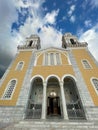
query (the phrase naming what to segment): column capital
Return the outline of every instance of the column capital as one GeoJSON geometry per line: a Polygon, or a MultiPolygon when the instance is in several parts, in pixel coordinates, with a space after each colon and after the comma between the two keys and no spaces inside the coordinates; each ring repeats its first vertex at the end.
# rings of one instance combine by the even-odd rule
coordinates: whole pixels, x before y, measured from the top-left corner
{"type": "Polygon", "coordinates": [[[46,87],[47,83],[46,81],[45,81],[43,81],[43,85],[45,85],[46,87]]]}
{"type": "Polygon", "coordinates": [[[62,86],[64,85],[64,81],[61,81],[59,82],[61,87],[62,86]]]}

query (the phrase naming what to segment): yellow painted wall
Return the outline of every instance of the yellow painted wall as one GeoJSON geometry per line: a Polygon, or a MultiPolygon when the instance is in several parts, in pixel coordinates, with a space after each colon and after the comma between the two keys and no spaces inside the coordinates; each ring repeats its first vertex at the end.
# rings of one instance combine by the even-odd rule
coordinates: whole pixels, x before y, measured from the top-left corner
{"type": "Polygon", "coordinates": [[[68,59],[66,55],[67,54],[62,54],[61,52],[62,65],[66,65],[70,63],[68,63],[68,59]]]}
{"type": "Polygon", "coordinates": [[[41,56],[37,56],[37,64],[38,66],[43,64],[43,54],[39,55],[41,56]]]}
{"type": "Polygon", "coordinates": [[[95,105],[98,106],[98,96],[95,91],[93,86],[92,85],[90,81],[91,78],[94,77],[98,78],[98,68],[94,62],[93,61],[86,49],[78,49],[80,50],[76,49],[73,49],[72,52],[75,58],[79,68],[85,81],[85,82],[90,93],[92,98],[95,105]],[[91,65],[92,67],[92,69],[84,69],[82,64],[81,61],[83,59],[87,59],[91,65]]]}
{"type": "Polygon", "coordinates": [[[0,88],[0,99],[2,96],[3,94],[9,81],[14,78],[17,79],[18,82],[17,83],[15,91],[11,100],[3,100],[1,99],[0,101],[0,105],[3,106],[15,106],[19,95],[20,91],[24,78],[26,72],[29,64],[32,52],[33,51],[24,51],[26,52],[22,51],[21,51],[16,58],[13,64],[11,69],[10,70],[3,83],[1,87],[0,88]],[[24,66],[22,70],[20,71],[15,70],[16,67],[19,61],[24,61],[24,66]]]}
{"type": "Polygon", "coordinates": [[[66,66],[60,65],[62,66],[37,66],[33,68],[33,70],[32,77],[36,75],[42,75],[46,80],[47,76],[52,75],[56,75],[60,77],[61,79],[62,77],[63,76],[67,74],[70,74],[74,76],[74,73],[71,65],[64,65],[66,66]]]}

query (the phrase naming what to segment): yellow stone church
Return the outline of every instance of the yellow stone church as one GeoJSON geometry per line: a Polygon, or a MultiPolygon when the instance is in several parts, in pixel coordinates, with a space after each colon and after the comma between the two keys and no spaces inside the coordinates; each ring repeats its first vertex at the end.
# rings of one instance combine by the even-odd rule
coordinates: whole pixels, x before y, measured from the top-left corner
{"type": "Polygon", "coordinates": [[[38,119],[43,120],[50,119],[48,120],[56,119],[60,119],[69,121],[72,120],[98,120],[98,64],[92,55],[89,51],[86,42],[79,42],[76,36],[75,36],[70,33],[65,33],[62,37],[62,44],[60,48],[53,47],[45,49],[41,49],[41,43],[39,35],[32,35],[26,39],[26,44],[17,46],[17,53],[15,57],[0,81],[0,121],[7,122],[5,121],[11,122],[23,120],[28,119],[38,119]]]}

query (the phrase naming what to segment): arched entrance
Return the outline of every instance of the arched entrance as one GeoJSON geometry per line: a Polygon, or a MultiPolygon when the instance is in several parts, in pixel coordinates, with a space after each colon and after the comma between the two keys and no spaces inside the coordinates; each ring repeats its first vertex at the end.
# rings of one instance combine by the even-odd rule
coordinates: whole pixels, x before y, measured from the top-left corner
{"type": "Polygon", "coordinates": [[[38,119],[41,118],[42,109],[42,105],[43,91],[43,84],[42,79],[38,77],[39,78],[36,78],[32,81],[30,95],[28,103],[27,114],[27,118],[34,118],[38,119]]]}
{"type": "Polygon", "coordinates": [[[64,90],[66,102],[68,115],[69,119],[85,119],[85,116],[83,108],[79,94],[77,89],[76,84],[74,79],[68,76],[69,77],[64,78],[64,90]]]}
{"type": "Polygon", "coordinates": [[[61,101],[60,96],[61,98],[60,93],[60,88],[58,79],[54,77],[53,77],[49,78],[49,79],[47,83],[47,116],[48,118],[55,117],[60,117],[61,115],[61,104],[60,99],[61,101]]]}

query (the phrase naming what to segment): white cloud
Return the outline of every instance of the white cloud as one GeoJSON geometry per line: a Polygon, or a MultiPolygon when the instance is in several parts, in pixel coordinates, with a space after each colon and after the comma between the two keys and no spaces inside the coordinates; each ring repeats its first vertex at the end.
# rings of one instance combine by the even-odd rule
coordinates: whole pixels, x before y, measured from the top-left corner
{"type": "Polygon", "coordinates": [[[96,7],[98,7],[98,0],[91,0],[91,4],[93,8],[96,7]]]}
{"type": "Polygon", "coordinates": [[[86,27],[91,27],[92,25],[92,24],[91,20],[86,20],[84,23],[86,27]]]}
{"type": "Polygon", "coordinates": [[[61,47],[61,43],[62,33],[54,28],[50,26],[47,26],[49,27],[44,26],[39,34],[39,35],[41,39],[41,44],[42,48],[53,47],[61,47]]]}
{"type": "Polygon", "coordinates": [[[96,26],[81,34],[80,39],[80,41],[86,41],[88,43],[88,47],[89,49],[96,59],[98,62],[98,55],[97,57],[98,53],[98,25],[96,25],[96,26]]]}
{"type": "Polygon", "coordinates": [[[11,33],[11,27],[13,22],[17,21],[18,18],[17,11],[16,12],[14,5],[13,7],[14,3],[14,2],[10,0],[9,1],[7,0],[2,1],[4,0],[0,1],[0,67],[3,68],[1,67],[2,65],[4,69],[6,69],[8,65],[11,61],[11,60],[15,53],[17,48],[17,42],[19,42],[15,40],[11,33]]]}
{"type": "Polygon", "coordinates": [[[70,10],[68,12],[68,16],[71,16],[72,14],[75,10],[75,5],[71,5],[70,8],[70,10]]]}
{"type": "Polygon", "coordinates": [[[59,8],[58,10],[54,10],[50,13],[47,13],[45,17],[45,22],[47,23],[54,24],[56,20],[56,16],[57,16],[59,12],[59,8]]]}
{"type": "Polygon", "coordinates": [[[86,8],[88,3],[89,4],[91,5],[91,9],[96,8],[98,8],[98,0],[85,0],[83,6],[82,4],[83,8],[86,8]]]}
{"type": "Polygon", "coordinates": [[[62,20],[66,20],[66,16],[64,16],[63,15],[62,20]]]}
{"type": "Polygon", "coordinates": [[[75,8],[76,6],[75,5],[71,5],[70,8],[70,9],[67,14],[68,14],[68,15],[70,22],[74,23],[76,19],[75,15],[73,15],[74,10],[75,12],[75,8]]]}
{"type": "Polygon", "coordinates": [[[70,20],[73,24],[75,22],[76,18],[73,14],[70,18],[70,20]]]}
{"type": "MultiPolygon", "coordinates": [[[[1,69],[3,65],[5,69],[6,68],[15,54],[16,54],[17,46],[18,45],[23,43],[26,37],[27,37],[34,33],[40,35],[38,36],[42,37],[41,41],[42,43],[42,47],[52,46],[52,44],[55,46],[60,46],[61,44],[61,33],[52,26],[56,24],[56,19],[58,15],[59,9],[51,11],[53,12],[47,13],[44,17],[42,11],[44,10],[42,6],[45,0],[28,0],[24,2],[24,0],[6,0],[2,1],[4,0],[0,1],[0,69],[1,69]],[[21,7],[22,8],[23,8],[25,12],[25,9],[28,9],[28,16],[29,16],[26,20],[24,24],[19,27],[19,31],[13,30],[13,32],[11,32],[11,27],[13,23],[14,22],[15,22],[19,23],[18,14],[19,16],[18,12],[23,14],[21,7]],[[38,30],[40,27],[40,31],[39,34],[38,34],[38,30]]],[[[25,16],[25,13],[24,14],[25,16]]]]}

